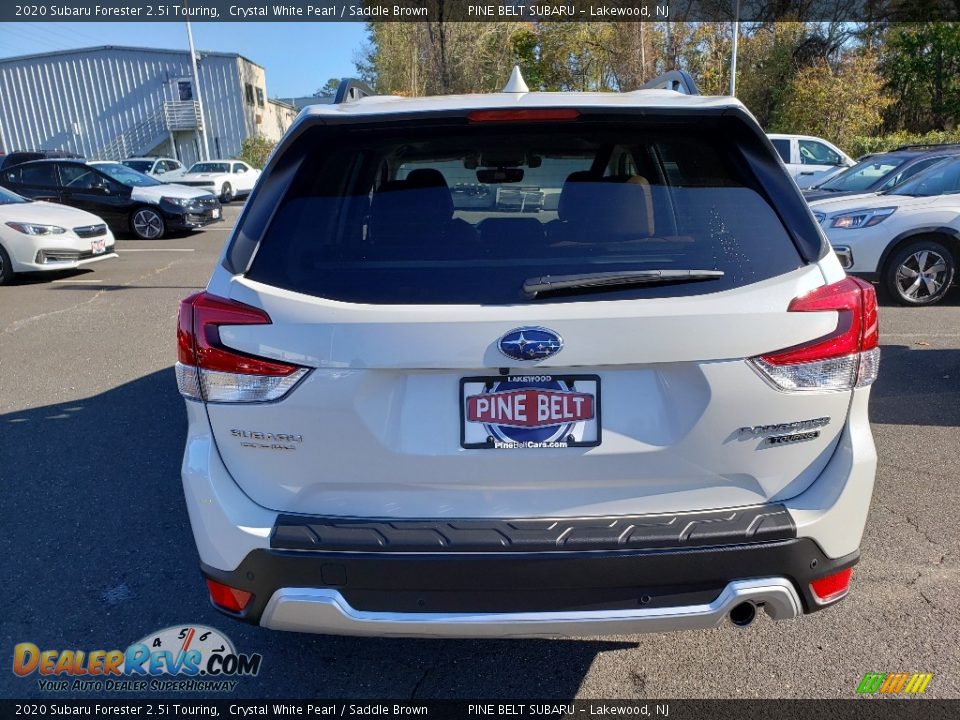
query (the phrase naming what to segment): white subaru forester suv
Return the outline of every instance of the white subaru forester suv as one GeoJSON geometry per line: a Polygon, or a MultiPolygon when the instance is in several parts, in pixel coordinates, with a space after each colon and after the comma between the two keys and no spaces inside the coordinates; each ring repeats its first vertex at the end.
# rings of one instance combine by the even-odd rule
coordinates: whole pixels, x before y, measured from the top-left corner
{"type": "Polygon", "coordinates": [[[462,637],[573,636],[687,629],[750,624],[759,609],[779,620],[829,607],[847,594],[870,502],[877,460],[867,417],[868,390],[879,368],[875,291],[862,280],[847,277],[759,125],[735,98],[691,96],[689,79],[675,72],[652,89],[623,93],[528,93],[517,74],[502,94],[415,98],[368,97],[305,110],[277,146],[205,290],[182,301],[179,314],[177,378],[190,421],[182,472],[188,510],[212,604],[230,616],[272,629],[354,635],[462,637]]]}

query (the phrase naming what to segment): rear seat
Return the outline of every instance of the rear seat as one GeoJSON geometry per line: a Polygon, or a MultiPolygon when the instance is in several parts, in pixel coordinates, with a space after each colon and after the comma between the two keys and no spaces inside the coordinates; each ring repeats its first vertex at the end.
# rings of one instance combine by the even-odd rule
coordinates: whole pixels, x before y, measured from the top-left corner
{"type": "Polygon", "coordinates": [[[386,182],[377,191],[371,200],[368,239],[380,248],[397,247],[401,248],[420,245],[444,248],[448,243],[451,248],[477,241],[477,234],[470,224],[460,219],[453,219],[454,204],[445,179],[438,170],[425,168],[412,171],[406,179],[386,182]]]}
{"type": "Polygon", "coordinates": [[[548,224],[547,229],[548,237],[552,243],[591,243],[607,241],[620,241],[652,237],[656,236],[656,226],[652,190],[647,179],[639,175],[624,175],[599,177],[588,171],[578,171],[568,176],[562,188],[558,202],[558,219],[548,224]]]}

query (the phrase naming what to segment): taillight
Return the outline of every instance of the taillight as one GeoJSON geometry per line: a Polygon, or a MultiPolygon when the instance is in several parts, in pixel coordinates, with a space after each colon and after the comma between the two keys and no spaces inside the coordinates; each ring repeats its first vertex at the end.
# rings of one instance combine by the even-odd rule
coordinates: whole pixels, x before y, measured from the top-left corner
{"type": "Polygon", "coordinates": [[[852,568],[848,568],[834,574],[811,581],[810,588],[818,604],[827,604],[840,599],[848,593],[852,572],[852,568]]]}
{"type": "Polygon", "coordinates": [[[252,593],[223,584],[209,578],[206,581],[210,598],[214,605],[232,612],[241,612],[249,603],[252,598],[252,593]]]}
{"type": "Polygon", "coordinates": [[[176,371],[179,390],[184,397],[211,402],[263,402],[277,400],[291,390],[307,372],[307,368],[248,355],[225,347],[220,340],[219,327],[223,325],[243,325],[270,324],[270,317],[260,309],[205,293],[197,293],[182,300],[179,307],[177,338],[178,356],[176,371]]]}
{"type": "Polygon", "coordinates": [[[781,389],[792,391],[847,390],[872,384],[876,380],[879,364],[879,335],[876,292],[871,284],[856,277],[848,277],[843,280],[817,289],[792,301],[788,307],[788,312],[838,312],[837,328],[828,335],[809,342],[751,359],[752,364],[767,378],[781,389]]]}

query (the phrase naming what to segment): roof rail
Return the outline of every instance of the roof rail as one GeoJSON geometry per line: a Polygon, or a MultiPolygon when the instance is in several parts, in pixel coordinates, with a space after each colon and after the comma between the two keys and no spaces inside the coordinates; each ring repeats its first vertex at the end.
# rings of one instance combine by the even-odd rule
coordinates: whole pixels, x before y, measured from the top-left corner
{"type": "Polygon", "coordinates": [[[333,103],[338,104],[355,101],[364,97],[374,95],[373,90],[365,83],[357,79],[349,78],[345,78],[341,80],[334,97],[333,103]]]}
{"type": "Polygon", "coordinates": [[[690,74],[682,70],[671,70],[644,84],[640,89],[666,89],[689,95],[700,95],[699,89],[690,74]]]}
{"type": "Polygon", "coordinates": [[[926,143],[910,144],[899,146],[888,152],[928,148],[947,148],[960,147],[960,143],[956,142],[947,142],[943,143],[926,143]]]}

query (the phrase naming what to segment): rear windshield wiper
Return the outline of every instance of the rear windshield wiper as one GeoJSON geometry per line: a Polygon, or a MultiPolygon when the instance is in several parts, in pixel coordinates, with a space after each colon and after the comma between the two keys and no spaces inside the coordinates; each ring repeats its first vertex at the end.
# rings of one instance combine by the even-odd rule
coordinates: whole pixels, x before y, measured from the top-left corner
{"type": "Polygon", "coordinates": [[[594,288],[608,288],[612,286],[631,286],[647,284],[659,284],[720,279],[724,276],[724,272],[719,270],[674,269],[648,270],[553,276],[548,275],[526,279],[523,285],[523,292],[530,299],[546,293],[594,288]]]}

